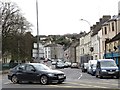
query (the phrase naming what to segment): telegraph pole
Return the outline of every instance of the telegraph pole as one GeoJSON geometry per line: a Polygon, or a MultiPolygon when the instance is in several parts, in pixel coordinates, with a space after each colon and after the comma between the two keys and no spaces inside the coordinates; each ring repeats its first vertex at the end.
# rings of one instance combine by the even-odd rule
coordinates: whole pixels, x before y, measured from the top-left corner
{"type": "Polygon", "coordinates": [[[36,0],[36,15],[37,19],[36,17],[37,21],[37,62],[39,62],[39,58],[40,60],[39,55],[39,28],[38,15],[38,1],[36,0]]]}

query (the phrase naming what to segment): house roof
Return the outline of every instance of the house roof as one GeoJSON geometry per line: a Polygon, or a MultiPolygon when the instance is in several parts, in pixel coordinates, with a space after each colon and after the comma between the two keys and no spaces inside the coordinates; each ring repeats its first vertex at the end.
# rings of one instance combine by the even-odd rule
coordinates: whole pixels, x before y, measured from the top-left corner
{"type": "Polygon", "coordinates": [[[94,25],[93,32],[91,36],[93,36],[97,34],[98,32],[99,31],[100,31],[103,24],[108,21],[111,17],[110,15],[104,15],[102,18],[101,17],[99,22],[96,22],[96,25],[94,25]]]}
{"type": "Polygon", "coordinates": [[[45,47],[58,47],[63,45],[57,44],[47,44],[49,45],[45,45],[45,47]]]}

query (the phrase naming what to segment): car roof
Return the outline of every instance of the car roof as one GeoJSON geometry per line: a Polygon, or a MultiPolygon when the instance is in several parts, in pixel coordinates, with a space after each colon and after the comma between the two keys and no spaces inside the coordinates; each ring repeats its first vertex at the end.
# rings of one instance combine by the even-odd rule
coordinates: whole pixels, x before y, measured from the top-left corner
{"type": "Polygon", "coordinates": [[[98,61],[101,61],[99,62],[104,61],[115,61],[112,59],[98,59],[98,61]]]}
{"type": "Polygon", "coordinates": [[[41,65],[39,64],[44,65],[42,63],[27,63],[25,64],[34,65],[41,65]]]}

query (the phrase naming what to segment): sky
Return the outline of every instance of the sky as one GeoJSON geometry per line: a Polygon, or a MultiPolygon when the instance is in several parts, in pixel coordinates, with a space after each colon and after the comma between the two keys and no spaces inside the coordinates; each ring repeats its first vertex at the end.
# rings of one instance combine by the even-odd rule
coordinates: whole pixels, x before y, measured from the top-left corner
{"type": "Polygon", "coordinates": [[[79,33],[82,31],[90,32],[90,27],[91,26],[97,22],[98,22],[100,18],[102,18],[103,15],[112,15],[110,16],[117,15],[118,13],[118,3],[120,0],[38,0],[38,15],[39,29],[39,33],[37,33],[37,27],[36,10],[36,0],[8,0],[11,2],[15,2],[19,7],[21,10],[21,11],[23,14],[32,25],[33,23],[32,31],[31,31],[33,35],[38,35],[36,34],[43,35],[61,35],[66,34],[79,33]],[[80,19],[84,19],[86,21],[84,21],[80,19]]]}

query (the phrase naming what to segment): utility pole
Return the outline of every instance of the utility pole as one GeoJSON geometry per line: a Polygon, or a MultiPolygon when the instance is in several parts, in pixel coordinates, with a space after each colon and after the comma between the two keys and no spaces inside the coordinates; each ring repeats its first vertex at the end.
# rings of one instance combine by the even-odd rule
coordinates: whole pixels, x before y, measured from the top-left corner
{"type": "Polygon", "coordinates": [[[38,15],[38,1],[36,0],[36,11],[37,23],[37,61],[38,63],[40,59],[39,56],[39,28],[38,15]]]}

